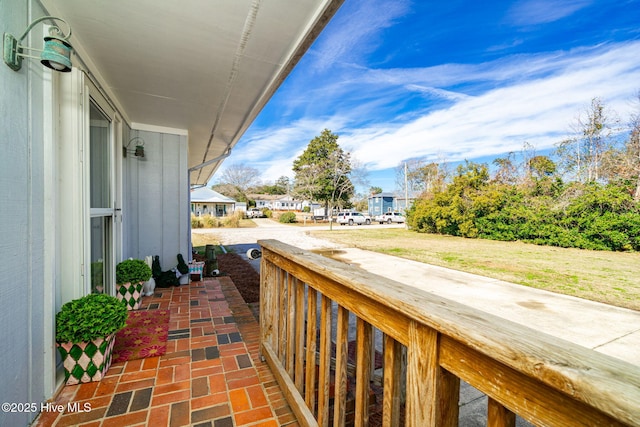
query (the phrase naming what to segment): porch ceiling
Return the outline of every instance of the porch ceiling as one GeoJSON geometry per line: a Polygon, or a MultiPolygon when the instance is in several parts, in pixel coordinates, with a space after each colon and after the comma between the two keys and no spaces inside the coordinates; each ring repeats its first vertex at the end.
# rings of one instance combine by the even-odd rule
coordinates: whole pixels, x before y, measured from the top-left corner
{"type": "MultiPolygon", "coordinates": [[[[149,125],[186,130],[189,136],[188,168],[195,168],[230,151],[254,119],[344,0],[188,0],[184,1],[164,0],[111,1],[97,0],[40,0],[50,14],[65,19],[73,29],[71,41],[78,55],[94,72],[94,76],[114,103],[124,112],[126,120],[131,124],[149,125]]],[[[206,184],[224,158],[190,172],[191,184],[206,184]]]]}

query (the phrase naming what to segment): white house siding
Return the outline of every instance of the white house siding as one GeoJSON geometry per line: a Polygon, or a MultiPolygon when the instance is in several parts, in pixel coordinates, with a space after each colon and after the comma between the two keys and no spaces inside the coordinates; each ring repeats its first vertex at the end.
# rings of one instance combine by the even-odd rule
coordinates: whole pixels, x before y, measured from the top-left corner
{"type": "MultiPolygon", "coordinates": [[[[52,397],[60,383],[60,377],[56,378],[55,315],[62,303],[86,289],[87,263],[84,257],[88,249],[84,246],[87,216],[83,166],[89,158],[83,158],[83,98],[88,96],[84,91],[83,75],[76,70],[64,76],[50,72],[36,60],[26,59],[17,73],[0,62],[0,142],[3,152],[0,158],[0,300],[3,306],[0,318],[0,401],[19,404],[32,403],[39,409],[41,403],[52,397]],[[57,120],[58,110],[65,120],[57,120]]],[[[123,230],[122,257],[161,256],[164,268],[174,267],[178,253],[188,256],[189,231],[187,153],[187,136],[159,132],[130,130],[125,124],[122,139],[125,143],[133,135],[145,139],[145,160],[128,157],[123,160],[123,201],[122,206],[123,230]]],[[[0,1],[0,32],[7,32],[19,37],[33,20],[46,14],[38,1],[0,1]]],[[[0,426],[28,426],[38,414],[30,411],[0,412],[0,426]]],[[[42,48],[42,26],[36,25],[23,42],[31,47],[42,48]]]]}
{"type": "MultiPolygon", "coordinates": [[[[45,166],[44,121],[44,102],[51,99],[43,95],[46,85],[42,76],[47,74],[38,62],[25,60],[21,71],[15,72],[2,63],[0,67],[0,142],[3,152],[0,158],[0,298],[3,308],[0,315],[0,402],[40,402],[44,400],[46,383],[43,372],[45,354],[50,355],[44,348],[45,334],[51,334],[51,327],[45,329],[45,318],[49,326],[52,309],[44,306],[50,302],[51,278],[45,276],[45,226],[49,212],[45,212],[45,173],[51,169],[45,166]]],[[[0,1],[0,26],[3,32],[9,32],[19,37],[33,18],[44,14],[38,3],[22,1],[0,1]]],[[[37,414],[28,412],[15,413],[0,412],[0,426],[26,426],[37,414]]],[[[31,44],[42,44],[37,27],[25,41],[31,44]]]]}
{"type": "Polygon", "coordinates": [[[140,137],[145,141],[145,158],[140,159],[128,154],[123,163],[123,193],[124,257],[143,258],[148,255],[159,255],[162,268],[167,270],[177,265],[177,254],[181,253],[187,260],[189,253],[189,189],[187,178],[187,136],[156,132],[131,130],[129,138],[140,137]]]}

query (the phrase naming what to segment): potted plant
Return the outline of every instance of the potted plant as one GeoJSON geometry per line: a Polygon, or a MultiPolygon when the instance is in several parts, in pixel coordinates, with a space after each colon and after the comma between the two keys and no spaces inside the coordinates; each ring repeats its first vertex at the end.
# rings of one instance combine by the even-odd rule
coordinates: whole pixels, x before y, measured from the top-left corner
{"type": "Polygon", "coordinates": [[[65,303],[56,315],[56,343],[62,358],[65,371],[65,381],[69,385],[101,380],[109,369],[111,362],[111,355],[115,341],[115,333],[124,327],[128,316],[128,311],[123,302],[112,296],[104,294],[91,294],[65,303]]]}
{"type": "Polygon", "coordinates": [[[119,263],[116,267],[116,296],[121,300],[125,300],[128,310],[134,310],[139,308],[142,295],[143,284],[151,278],[152,273],[150,268],[143,260],[135,259],[129,259],[119,263]]]}

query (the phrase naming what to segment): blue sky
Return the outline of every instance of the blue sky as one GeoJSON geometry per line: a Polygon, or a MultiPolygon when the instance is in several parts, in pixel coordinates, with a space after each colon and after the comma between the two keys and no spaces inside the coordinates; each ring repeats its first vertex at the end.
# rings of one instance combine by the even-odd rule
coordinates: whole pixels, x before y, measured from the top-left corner
{"type": "Polygon", "coordinates": [[[367,168],[369,184],[390,192],[395,189],[395,168],[409,158],[421,158],[430,161],[455,163],[464,160],[485,161],[512,151],[519,152],[526,141],[542,153],[572,133],[572,126],[597,96],[625,122],[637,106],[633,102],[640,88],[640,0],[572,0],[466,1],[428,2],[420,0],[347,0],[336,15],[245,134],[221,168],[238,162],[262,170],[265,183],[284,175],[292,177],[291,164],[325,127],[339,135],[338,143],[367,168]]]}

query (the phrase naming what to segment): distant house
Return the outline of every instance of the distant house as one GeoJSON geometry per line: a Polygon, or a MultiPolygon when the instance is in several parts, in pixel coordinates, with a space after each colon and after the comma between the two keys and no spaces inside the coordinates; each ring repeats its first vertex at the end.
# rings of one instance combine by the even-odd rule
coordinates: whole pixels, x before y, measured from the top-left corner
{"type": "Polygon", "coordinates": [[[403,196],[399,196],[392,193],[384,192],[369,196],[368,201],[368,215],[373,216],[380,215],[385,212],[389,212],[393,211],[398,212],[405,212],[406,208],[413,203],[414,199],[410,198],[408,200],[403,196]]]}
{"type": "Polygon", "coordinates": [[[252,194],[247,196],[256,201],[256,207],[260,209],[265,208],[273,210],[298,211],[302,211],[305,206],[311,206],[311,202],[298,200],[290,195],[279,195],[257,194],[252,194]]]}
{"type": "Polygon", "coordinates": [[[236,205],[236,201],[215,191],[205,187],[202,187],[191,191],[191,212],[196,216],[202,216],[209,215],[219,217],[226,216],[234,212],[236,205]]]}

